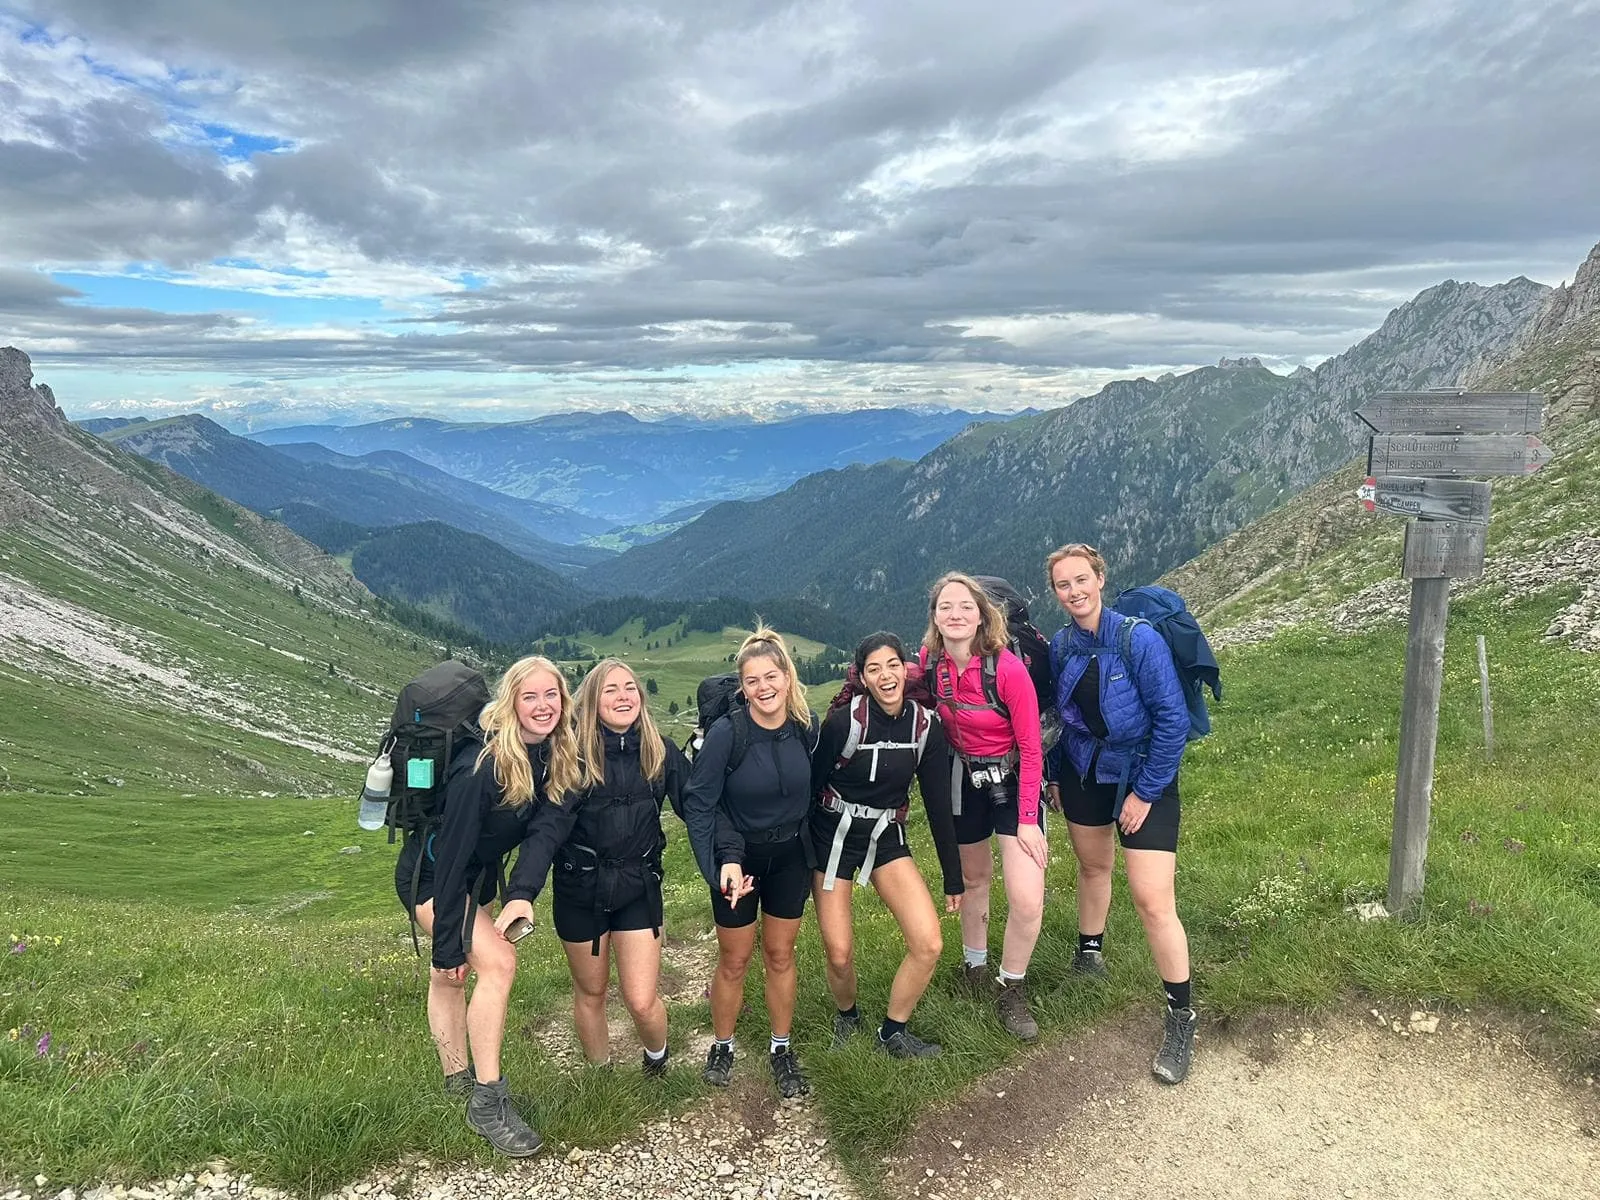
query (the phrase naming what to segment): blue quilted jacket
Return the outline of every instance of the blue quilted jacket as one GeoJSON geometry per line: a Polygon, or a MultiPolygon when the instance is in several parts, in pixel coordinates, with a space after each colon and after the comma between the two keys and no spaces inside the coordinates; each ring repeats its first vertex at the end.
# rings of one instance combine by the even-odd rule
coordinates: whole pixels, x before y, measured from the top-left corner
{"type": "Polygon", "coordinates": [[[1130,664],[1124,662],[1118,647],[1118,630],[1129,618],[1106,606],[1102,613],[1098,639],[1071,623],[1056,633],[1051,644],[1051,663],[1056,682],[1056,703],[1063,722],[1063,735],[1052,755],[1050,778],[1059,778],[1059,755],[1064,752],[1081,780],[1085,777],[1097,746],[1101,749],[1094,771],[1097,782],[1117,784],[1128,767],[1129,789],[1148,802],[1156,802],[1177,774],[1191,724],[1182,689],[1169,649],[1159,633],[1147,622],[1139,622],[1132,630],[1130,664]],[[1100,647],[1099,699],[1108,735],[1103,745],[1089,732],[1071,695],[1091,660],[1089,647],[1100,647]]]}

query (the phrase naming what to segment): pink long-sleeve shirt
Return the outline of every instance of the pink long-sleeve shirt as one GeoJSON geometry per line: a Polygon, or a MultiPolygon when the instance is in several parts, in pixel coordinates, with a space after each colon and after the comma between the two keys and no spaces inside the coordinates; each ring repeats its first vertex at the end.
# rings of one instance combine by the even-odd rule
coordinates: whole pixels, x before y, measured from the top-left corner
{"type": "MultiPolygon", "coordinates": [[[[939,709],[947,737],[955,749],[966,756],[1001,757],[1015,748],[1018,753],[1019,821],[1036,824],[1039,810],[1043,761],[1037,696],[1026,666],[1008,649],[1001,650],[996,663],[996,691],[1009,711],[1009,718],[991,709],[953,709],[941,700],[939,709]]],[[[936,698],[950,692],[949,676],[955,672],[954,698],[958,703],[981,705],[986,703],[982,682],[982,657],[975,654],[958,674],[948,655],[940,656],[939,678],[929,680],[936,698]]],[[[926,669],[927,651],[925,647],[919,655],[926,669]]]]}

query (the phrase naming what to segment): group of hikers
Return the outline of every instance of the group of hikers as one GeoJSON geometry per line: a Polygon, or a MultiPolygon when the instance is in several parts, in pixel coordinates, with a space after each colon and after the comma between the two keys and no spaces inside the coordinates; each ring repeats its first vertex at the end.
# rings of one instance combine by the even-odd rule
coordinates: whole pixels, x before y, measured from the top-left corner
{"type": "Polygon", "coordinates": [[[1041,929],[1048,853],[1044,807],[1063,815],[1077,864],[1077,944],[1070,971],[1089,980],[1103,977],[1116,838],[1123,845],[1128,885],[1166,994],[1165,1026],[1152,1071],[1169,1084],[1186,1078],[1195,1044],[1188,947],[1173,895],[1180,808],[1177,776],[1191,721],[1169,643],[1150,623],[1120,614],[1105,599],[1106,562],[1093,547],[1074,543],[1052,553],[1045,564],[1049,586],[1068,619],[1033,672],[1011,648],[1005,613],[976,578],[949,572],[932,585],[922,646],[913,654],[895,633],[873,633],[856,647],[846,692],[821,721],[810,711],[789,650],[778,633],[759,627],[736,653],[727,713],[707,726],[692,762],[653,723],[637,673],[617,657],[598,662],[571,696],[560,668],[537,655],[510,666],[476,722],[480,731],[448,753],[442,813],[426,835],[407,839],[395,872],[401,900],[433,941],[427,1012],[448,1092],[466,1098],[468,1124],[503,1154],[529,1156],[542,1144],[508,1096],[499,1055],[520,937],[549,876],[552,920],[572,973],[576,1035],[589,1064],[610,1063],[605,997],[614,960],[620,995],[643,1046],[643,1073],[658,1077],[668,1071],[668,1019],[659,988],[665,803],[685,822],[696,863],[708,884],[719,953],[709,992],[713,1040],[702,1071],[708,1085],[727,1087],[735,1067],[735,1028],[758,942],[770,1028],[769,1071],[784,1098],[810,1090],[791,1041],[797,986],[795,947],[807,898],[814,900],[832,998],[835,1049],[862,1035],[894,1059],[937,1057],[942,1048],[907,1027],[944,949],[937,905],[912,857],[905,822],[913,783],[917,783],[940,867],[944,912],[959,914],[963,960],[956,986],[993,1008],[1002,1028],[1026,1042],[1039,1035],[1027,993],[1027,971],[1041,929]],[[899,925],[906,945],[879,1025],[863,1030],[854,958],[851,882],[872,886],[899,925]],[[997,967],[990,964],[989,916],[996,843],[1008,908],[997,967]],[[1043,664],[1060,726],[1059,741],[1045,746],[1036,677],[1043,664]]]}

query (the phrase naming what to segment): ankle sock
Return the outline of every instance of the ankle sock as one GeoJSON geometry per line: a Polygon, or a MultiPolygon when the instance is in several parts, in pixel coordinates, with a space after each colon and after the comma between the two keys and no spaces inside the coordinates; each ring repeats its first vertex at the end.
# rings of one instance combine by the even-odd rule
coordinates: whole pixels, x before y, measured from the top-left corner
{"type": "Polygon", "coordinates": [[[966,967],[978,967],[985,966],[987,962],[987,948],[975,948],[963,946],[963,953],[966,967]]]}
{"type": "Polygon", "coordinates": [[[790,1046],[790,1035],[784,1035],[780,1036],[773,1032],[770,1041],[770,1048],[769,1053],[775,1054],[782,1050],[788,1050],[790,1046]]]}
{"type": "Polygon", "coordinates": [[[1176,1011],[1192,1008],[1191,997],[1191,979],[1187,978],[1180,982],[1162,981],[1169,1009],[1176,1011]]]}
{"type": "Polygon", "coordinates": [[[853,1021],[859,1020],[859,1011],[858,1004],[854,1003],[847,1009],[839,1009],[839,1014],[844,1017],[853,1021]]]}
{"type": "Polygon", "coordinates": [[[727,1039],[714,1039],[714,1046],[731,1051],[734,1046],[734,1039],[731,1037],[727,1039]]]}
{"type": "Polygon", "coordinates": [[[886,1016],[879,1031],[879,1037],[881,1041],[887,1042],[906,1028],[906,1022],[894,1020],[886,1016]]]}
{"type": "Polygon", "coordinates": [[[663,1060],[667,1057],[668,1047],[664,1043],[659,1051],[652,1051],[647,1048],[645,1050],[645,1056],[652,1062],[659,1062],[663,1060]]]}
{"type": "Polygon", "coordinates": [[[1008,984],[1020,982],[1025,978],[1025,973],[1015,974],[1009,972],[1003,968],[999,968],[998,977],[1002,984],[1008,984]]]}
{"type": "Polygon", "coordinates": [[[1080,954],[1088,951],[1103,952],[1104,932],[1096,934],[1086,934],[1080,931],[1078,935],[1078,950],[1080,954]]]}

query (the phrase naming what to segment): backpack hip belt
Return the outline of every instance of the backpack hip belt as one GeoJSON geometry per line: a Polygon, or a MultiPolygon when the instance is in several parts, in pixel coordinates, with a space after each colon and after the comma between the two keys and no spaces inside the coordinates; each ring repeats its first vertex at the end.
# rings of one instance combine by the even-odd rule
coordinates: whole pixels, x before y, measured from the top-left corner
{"type": "Polygon", "coordinates": [[[786,842],[800,833],[804,821],[786,823],[763,830],[749,831],[740,831],[747,844],[770,844],[786,842]]]}
{"type": "MultiPolygon", "coordinates": [[[[951,793],[952,815],[959,817],[962,813],[963,769],[970,775],[975,767],[980,771],[997,770],[1001,773],[995,782],[1009,774],[1020,762],[1019,752],[1014,749],[1001,756],[984,756],[968,755],[952,749],[951,793]]],[[[974,778],[974,785],[980,786],[974,778]]]]}
{"type": "MultiPolygon", "coordinates": [[[[643,855],[602,859],[595,850],[582,844],[568,843],[562,850],[561,864],[568,870],[584,874],[595,873],[593,911],[596,933],[591,943],[591,956],[598,957],[606,914],[613,910],[615,875],[637,865],[642,875],[648,870],[654,870],[660,879],[659,851],[643,855]],[[601,888],[600,868],[612,873],[608,880],[612,888],[601,888]],[[572,852],[588,856],[588,864],[581,864],[572,852]]],[[[650,917],[653,931],[658,937],[663,924],[664,899],[659,887],[652,889],[645,878],[645,894],[650,903],[650,917]]]]}
{"type": "Polygon", "coordinates": [[[837,880],[839,867],[847,837],[855,820],[870,820],[874,822],[865,856],[857,876],[859,886],[866,886],[875,864],[879,839],[891,824],[904,824],[907,810],[906,805],[892,810],[842,801],[831,789],[822,796],[822,805],[826,811],[837,813],[839,818],[832,841],[824,876],[823,889],[831,892],[837,880]]]}

